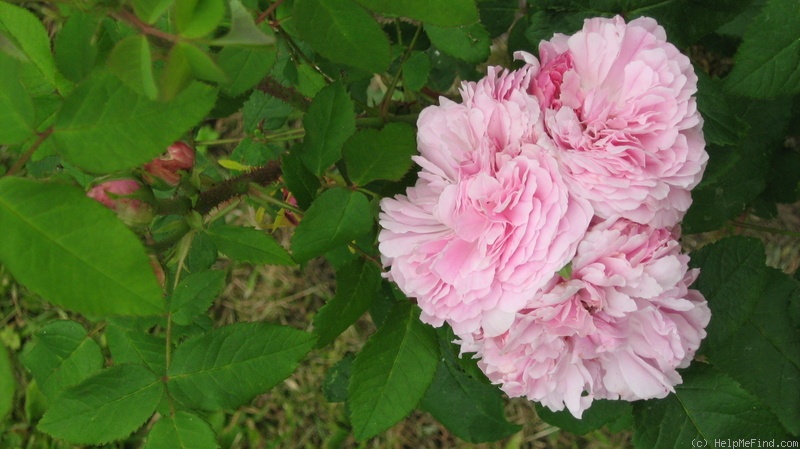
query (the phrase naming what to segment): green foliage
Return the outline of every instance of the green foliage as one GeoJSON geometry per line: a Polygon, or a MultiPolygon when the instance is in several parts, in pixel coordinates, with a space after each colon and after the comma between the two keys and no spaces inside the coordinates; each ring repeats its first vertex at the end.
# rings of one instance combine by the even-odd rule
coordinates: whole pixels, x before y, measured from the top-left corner
{"type": "Polygon", "coordinates": [[[158,336],[143,332],[137,329],[128,329],[112,322],[108,325],[106,333],[107,343],[113,359],[116,364],[130,363],[144,365],[157,375],[163,375],[165,371],[165,358],[164,353],[166,346],[166,339],[158,336]]]}
{"type": "Polygon", "coordinates": [[[725,343],[744,323],[753,310],[761,294],[766,282],[766,272],[764,248],[758,240],[751,238],[735,237],[722,240],[706,247],[692,254],[691,265],[701,268],[701,275],[693,286],[704,295],[712,312],[712,318],[707,328],[708,336],[705,341],[710,346],[715,347],[725,343]]]}
{"type": "Polygon", "coordinates": [[[272,236],[254,228],[230,226],[222,226],[208,228],[207,233],[219,251],[235,260],[260,264],[291,265],[295,264],[291,257],[287,252],[272,236]]]}
{"type": "Polygon", "coordinates": [[[217,62],[220,68],[227,74],[228,82],[222,85],[223,92],[230,96],[238,96],[255,86],[269,71],[275,61],[276,53],[274,47],[237,47],[227,46],[219,53],[217,62]]]}
{"type": "Polygon", "coordinates": [[[281,128],[286,122],[288,116],[295,108],[274,97],[260,91],[254,91],[250,96],[248,100],[244,103],[242,111],[243,117],[243,125],[246,132],[251,133],[260,128],[267,130],[273,130],[281,128]]]}
{"type": "Polygon", "coordinates": [[[144,449],[215,449],[220,447],[216,440],[216,436],[208,423],[198,416],[187,412],[179,411],[172,416],[164,417],[153,426],[144,449]]]}
{"type": "Polygon", "coordinates": [[[361,5],[375,12],[392,16],[406,17],[442,27],[452,27],[470,24],[478,20],[477,11],[474,0],[449,0],[432,2],[421,0],[355,0],[361,5]]]}
{"type": "Polygon", "coordinates": [[[9,360],[5,346],[0,343],[0,420],[3,420],[8,413],[12,410],[15,390],[16,390],[16,382],[12,370],[12,366],[9,360]]]}
{"type": "Polygon", "coordinates": [[[387,69],[391,61],[391,56],[388,38],[370,14],[351,0],[297,0],[294,4],[293,25],[302,39],[310,44],[318,53],[334,62],[346,64],[372,72],[380,73],[387,69]]]}
{"type": "Polygon", "coordinates": [[[325,191],[313,202],[295,231],[291,244],[293,257],[299,262],[304,262],[347,243],[360,236],[369,232],[373,225],[373,221],[368,200],[362,193],[351,191],[341,188],[336,188],[325,191]]]}
{"type": "Polygon", "coordinates": [[[161,313],[164,309],[164,302],[142,245],[130,231],[108,210],[74,187],[19,178],[5,178],[0,181],[0,226],[4,231],[4,237],[0,241],[0,259],[21,283],[52,302],[72,310],[91,315],[144,315],[161,313]]]}
{"type": "Polygon", "coordinates": [[[419,310],[408,301],[397,302],[385,323],[367,342],[354,361],[348,391],[348,408],[356,440],[363,440],[384,431],[405,417],[420,402],[433,379],[437,368],[439,356],[438,344],[434,330],[418,320],[419,310]]]}
{"type": "Polygon", "coordinates": [[[165,12],[172,6],[175,0],[133,0],[132,5],[137,16],[147,23],[153,23],[165,12]]]}
{"type": "Polygon", "coordinates": [[[0,128],[0,143],[7,144],[20,143],[32,136],[35,130],[35,112],[33,102],[19,79],[20,69],[20,63],[5,53],[0,53],[0,72],[4,73],[0,81],[0,119],[4,126],[0,128]]]}
{"type": "Polygon", "coordinates": [[[413,127],[400,123],[387,124],[382,130],[367,129],[359,131],[347,140],[342,151],[347,168],[348,177],[354,184],[362,186],[377,180],[386,180],[399,181],[410,168],[412,163],[411,156],[416,153],[416,141],[413,127]]]}
{"type": "Polygon", "coordinates": [[[580,419],[576,419],[569,411],[565,410],[554,412],[540,404],[536,405],[537,416],[546,422],[567,431],[578,434],[584,434],[607,426],[615,431],[631,427],[633,422],[632,407],[630,402],[606,400],[595,400],[590,408],[584,412],[580,419]]]}
{"type": "Polygon", "coordinates": [[[287,327],[263,323],[238,323],[217,329],[187,341],[178,346],[173,355],[173,360],[168,372],[169,377],[168,388],[170,393],[185,405],[197,409],[212,411],[237,407],[248,401],[254,396],[265,392],[290,375],[295,369],[298,363],[314,345],[315,339],[313,335],[287,327]]]}
{"type": "Polygon", "coordinates": [[[163,385],[155,374],[140,365],[122,364],[104,370],[65,391],[51,406],[39,422],[39,429],[53,436],[79,444],[101,444],[125,437],[141,426],[153,413],[164,391],[163,385]]]}
{"type": "Polygon", "coordinates": [[[304,143],[300,150],[300,158],[308,169],[319,177],[330,166],[342,157],[342,145],[355,131],[355,118],[353,110],[353,103],[343,86],[338,82],[322,89],[315,97],[303,121],[306,132],[304,143]]]}
{"type": "Polygon", "coordinates": [[[129,36],[118,43],[107,58],[106,64],[110,72],[115,75],[130,88],[139,94],[147,97],[151,100],[155,100],[158,94],[153,73],[149,43],[144,36],[129,36]]]}
{"type": "Polygon", "coordinates": [[[210,270],[193,273],[182,278],[180,282],[173,292],[169,305],[169,310],[173,322],[180,325],[187,325],[191,323],[193,318],[204,313],[210,306],[224,287],[225,273],[218,270],[210,270]]]}
{"type": "Polygon", "coordinates": [[[79,323],[64,320],[51,322],[37,331],[33,341],[26,346],[22,358],[22,362],[31,373],[42,393],[48,398],[51,403],[55,402],[66,389],[82,381],[103,367],[104,359],[100,348],[96,342],[87,336],[85,329],[79,323]]]}
{"type": "Polygon", "coordinates": [[[758,98],[770,98],[782,95],[792,95],[800,92],[800,4],[793,0],[769,0],[759,16],[752,22],[744,36],[744,40],[737,53],[734,69],[725,80],[725,87],[733,93],[758,98]]]}
{"type": "Polygon", "coordinates": [[[489,34],[479,22],[468,26],[453,28],[442,28],[431,25],[425,25],[425,31],[433,44],[440,50],[449,55],[470,63],[476,64],[484,61],[489,57],[491,42],[489,34]]]}
{"type": "Polygon", "coordinates": [[[281,164],[284,181],[288,189],[296,199],[299,206],[305,210],[309,207],[316,196],[321,184],[318,178],[306,168],[296,151],[293,151],[288,154],[284,154],[281,158],[281,164]]]}
{"type": "Polygon", "coordinates": [[[690,368],[682,372],[683,383],[675,387],[675,393],[661,400],[640,401],[634,404],[634,446],[638,448],[678,448],[691,447],[692,442],[711,445],[714,440],[732,440],[756,438],[764,440],[787,440],[788,436],[775,418],[756,398],[745,391],[732,379],[710,366],[695,362],[690,368]]]}
{"type": "Polygon", "coordinates": [[[98,56],[99,50],[94,38],[98,30],[99,22],[95,16],[81,11],[75,11],[66,21],[56,37],[54,45],[54,53],[56,65],[61,73],[72,82],[79,83],[90,73],[98,56]]]}
{"type": "MultiPolygon", "coordinates": [[[[766,284],[746,322],[722,344],[710,346],[706,352],[710,361],[752,394],[757,396],[779,419],[782,425],[793,434],[800,434],[800,404],[796,399],[800,394],[800,383],[794,381],[800,378],[800,335],[790,319],[790,312],[800,297],[800,284],[778,270],[768,269],[766,276],[766,284]]],[[[728,301],[735,301],[737,297],[729,297],[728,301]]]]}
{"type": "Polygon", "coordinates": [[[439,363],[432,383],[426,392],[420,404],[421,408],[428,412],[460,438],[471,443],[476,443],[499,440],[519,431],[522,427],[510,423],[506,420],[503,410],[503,402],[500,390],[466,374],[459,364],[458,357],[449,341],[439,340],[442,357],[439,363]]]}
{"type": "Polygon", "coordinates": [[[101,72],[89,77],[67,97],[55,120],[53,138],[62,156],[71,163],[90,172],[105,173],[129,168],[146,162],[162,153],[174,141],[179,139],[187,129],[198,123],[211,109],[217,96],[214,89],[198,83],[192,84],[170,102],[164,103],[152,101],[135,93],[115,78],[101,72]]]}
{"type": "MultiPolygon", "coordinates": [[[[195,38],[204,36],[217,28],[218,25],[224,17],[225,13],[225,6],[223,0],[175,0],[173,12],[173,20],[177,30],[180,35],[187,38],[195,38]]],[[[231,10],[235,9],[232,5],[231,10]]]]}
{"type": "Polygon", "coordinates": [[[4,1],[0,1],[0,36],[5,35],[27,59],[40,77],[48,84],[51,89],[63,87],[65,81],[56,67],[55,60],[52,54],[48,34],[41,22],[34,14],[20,7],[9,4],[4,1]]]}
{"type": "Polygon", "coordinates": [[[337,286],[336,294],[326,305],[321,308],[314,318],[314,333],[318,336],[317,347],[323,347],[330,343],[369,309],[380,286],[381,281],[379,268],[363,259],[357,259],[338,269],[336,282],[337,286]]]}

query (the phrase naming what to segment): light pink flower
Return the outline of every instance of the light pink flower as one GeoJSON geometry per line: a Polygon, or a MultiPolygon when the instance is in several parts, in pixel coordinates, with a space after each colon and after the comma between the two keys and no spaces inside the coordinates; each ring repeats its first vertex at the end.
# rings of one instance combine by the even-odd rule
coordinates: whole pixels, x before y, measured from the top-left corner
{"type": "MultiPolygon", "coordinates": [[[[591,202],[597,214],[604,218],[621,216],[640,223],[660,227],[675,226],[691,204],[690,190],[700,181],[708,158],[701,129],[702,119],[697,110],[695,97],[697,78],[688,59],[667,41],[664,29],[651,18],[639,18],[627,24],[618,16],[612,19],[598,18],[586,20],[583,29],[570,36],[559,34],[540,44],[541,69],[528,90],[540,100],[546,129],[558,148],[557,156],[571,189],[591,202]]],[[[532,55],[520,52],[517,56],[538,68],[539,64],[532,55]]]]}
{"type": "Polygon", "coordinates": [[[529,298],[572,259],[578,242],[587,229],[592,213],[589,203],[570,194],[551,154],[554,145],[543,132],[537,100],[519,87],[530,83],[531,67],[520,71],[500,73],[492,67],[488,76],[478,83],[466,83],[462,89],[463,104],[442,99],[440,106],[427,108],[419,117],[418,147],[421,155],[414,160],[422,167],[417,184],[402,195],[381,201],[379,248],[384,264],[390,268],[389,276],[406,295],[416,299],[422,311],[421,319],[437,327],[448,321],[458,333],[480,331],[494,336],[505,331],[529,298]]]}
{"type": "Polygon", "coordinates": [[[557,275],[518,313],[508,331],[496,337],[479,334],[462,335],[462,352],[475,352],[482,370],[510,396],[525,396],[557,411],[566,407],[578,419],[595,399],[612,399],[633,400],[665,397],[682,380],[676,369],[688,366],[699,346],[710,318],[709,307],[699,292],[688,288],[698,275],[698,269],[688,269],[689,256],[681,254],[677,238],[665,228],[655,229],[622,219],[603,221],[593,226],[578,247],[569,279],[557,275]]]}

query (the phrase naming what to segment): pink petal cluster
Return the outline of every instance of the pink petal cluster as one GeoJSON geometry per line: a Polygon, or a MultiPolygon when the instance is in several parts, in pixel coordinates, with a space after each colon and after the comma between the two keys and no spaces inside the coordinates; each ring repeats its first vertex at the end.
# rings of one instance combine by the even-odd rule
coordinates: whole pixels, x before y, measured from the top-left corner
{"type": "Polygon", "coordinates": [[[632,400],[665,397],[681,379],[676,369],[688,366],[703,337],[711,314],[700,292],[689,289],[699,270],[688,270],[688,256],[679,253],[679,223],[691,203],[690,190],[700,181],[707,159],[695,97],[697,79],[687,58],[666,41],[664,30],[651,19],[643,18],[627,23],[618,18],[586,20],[583,30],[571,36],[558,35],[540,45],[541,63],[529,53],[517,54],[526,64],[516,72],[491,67],[482,81],[462,84],[461,104],[442,98],[439,105],[423,110],[418,121],[418,183],[401,195],[381,201],[379,248],[390,279],[421,306],[421,320],[436,326],[448,323],[459,337],[463,352],[474,352],[487,376],[511,396],[525,396],[558,411],[565,407],[578,418],[594,399],[632,400]]]}
{"type": "MultiPolygon", "coordinates": [[[[627,24],[618,16],[612,19],[586,19],[583,29],[570,36],[559,34],[540,44],[541,70],[529,90],[540,100],[547,132],[560,150],[556,153],[570,188],[592,203],[597,215],[605,218],[619,216],[658,227],[672,227],[680,221],[691,203],[690,191],[700,181],[708,158],[702,133],[702,119],[697,110],[695,97],[697,78],[688,58],[666,41],[665,31],[652,18],[639,18],[627,24]]],[[[527,61],[535,61],[533,56],[520,52],[516,56],[527,61]]]]}
{"type": "Polygon", "coordinates": [[[555,410],[566,408],[578,418],[595,398],[631,400],[665,397],[682,379],[675,369],[688,366],[705,335],[704,329],[711,318],[707,303],[699,292],[687,288],[698,276],[698,269],[688,269],[689,256],[682,254],[675,235],[665,228],[655,229],[623,219],[602,221],[589,230],[581,242],[572,263],[572,275],[568,277],[557,275],[518,312],[509,331],[499,336],[475,334],[462,337],[462,352],[475,352],[482,370],[510,396],[525,396],[555,410]]]}
{"type": "Polygon", "coordinates": [[[139,230],[149,225],[155,215],[153,209],[148,202],[141,200],[153,194],[138,181],[133,179],[117,179],[103,182],[95,186],[87,192],[87,196],[101,203],[108,208],[114,211],[123,222],[130,227],[139,230]]]}

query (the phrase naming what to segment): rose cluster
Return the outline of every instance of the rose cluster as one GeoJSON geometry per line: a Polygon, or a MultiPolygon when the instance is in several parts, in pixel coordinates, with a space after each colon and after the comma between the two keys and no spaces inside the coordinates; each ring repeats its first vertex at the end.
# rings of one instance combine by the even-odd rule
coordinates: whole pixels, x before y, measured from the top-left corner
{"type": "Polygon", "coordinates": [[[482,81],[461,84],[461,104],[442,98],[439,105],[423,109],[418,121],[419,180],[402,195],[381,202],[379,246],[388,275],[422,310],[421,319],[437,327],[447,322],[457,335],[464,353],[474,353],[483,372],[511,396],[524,396],[557,411],[565,408],[579,418],[595,399],[633,400],[665,397],[682,380],[676,369],[688,366],[703,337],[711,314],[702,295],[689,287],[699,274],[679,248],[680,221],[691,204],[690,191],[699,183],[708,158],[695,98],[697,78],[687,57],[666,41],[665,30],[649,17],[627,22],[619,17],[587,19],[582,30],[570,36],[558,34],[539,46],[539,59],[522,51],[514,55],[526,64],[514,72],[491,66],[482,81]]]}

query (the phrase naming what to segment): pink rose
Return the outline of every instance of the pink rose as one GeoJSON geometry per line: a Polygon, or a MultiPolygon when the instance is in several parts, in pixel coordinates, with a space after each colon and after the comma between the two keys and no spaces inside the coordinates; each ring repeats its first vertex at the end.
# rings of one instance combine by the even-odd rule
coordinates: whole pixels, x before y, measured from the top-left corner
{"type": "MultiPolygon", "coordinates": [[[[618,16],[612,19],[598,18],[586,20],[583,29],[571,36],[559,34],[540,44],[541,69],[528,90],[540,100],[544,118],[544,127],[559,149],[556,153],[570,188],[591,202],[596,214],[604,218],[620,216],[639,223],[660,227],[674,226],[681,220],[691,203],[690,191],[700,181],[708,158],[702,133],[702,119],[697,110],[695,97],[697,78],[688,59],[666,40],[664,29],[651,18],[639,18],[627,24],[618,16]]],[[[535,58],[525,53],[516,56],[532,64],[535,58]]]]}
{"type": "Polygon", "coordinates": [[[144,177],[148,184],[155,185],[163,183],[169,187],[173,187],[179,184],[181,177],[180,171],[189,171],[193,167],[195,160],[195,153],[194,149],[184,142],[175,142],[169,146],[166,153],[159,157],[144,165],[144,177]]]}
{"type": "Polygon", "coordinates": [[[152,207],[142,199],[151,196],[152,192],[147,191],[139,182],[133,179],[121,179],[102,182],[88,191],[87,196],[101,203],[116,212],[119,218],[129,226],[133,228],[140,228],[149,225],[154,216],[152,207]]]}
{"type": "Polygon", "coordinates": [[[510,396],[525,396],[555,410],[566,408],[578,419],[595,399],[612,399],[633,400],[665,397],[682,380],[676,369],[688,366],[699,346],[710,318],[710,310],[700,292],[688,288],[698,275],[698,269],[688,269],[688,256],[681,253],[676,237],[664,228],[656,229],[622,219],[602,221],[591,228],[579,245],[572,263],[572,273],[569,279],[556,275],[518,314],[506,333],[494,337],[483,334],[461,335],[462,352],[475,352],[482,370],[510,396]]]}
{"type": "Polygon", "coordinates": [[[537,100],[520,88],[530,81],[531,69],[500,73],[492,67],[487,77],[477,83],[465,83],[462,88],[463,104],[458,104],[442,98],[440,106],[429,107],[420,115],[418,141],[421,156],[414,158],[422,168],[416,185],[394,199],[386,198],[381,203],[379,246],[384,264],[389,267],[389,276],[406,295],[415,299],[422,310],[422,320],[437,327],[447,320],[458,333],[482,332],[488,335],[503,334],[527,300],[572,259],[578,242],[585,233],[592,215],[588,202],[572,196],[561,176],[556,161],[544,147],[553,148],[553,144],[543,132],[537,100]]]}

